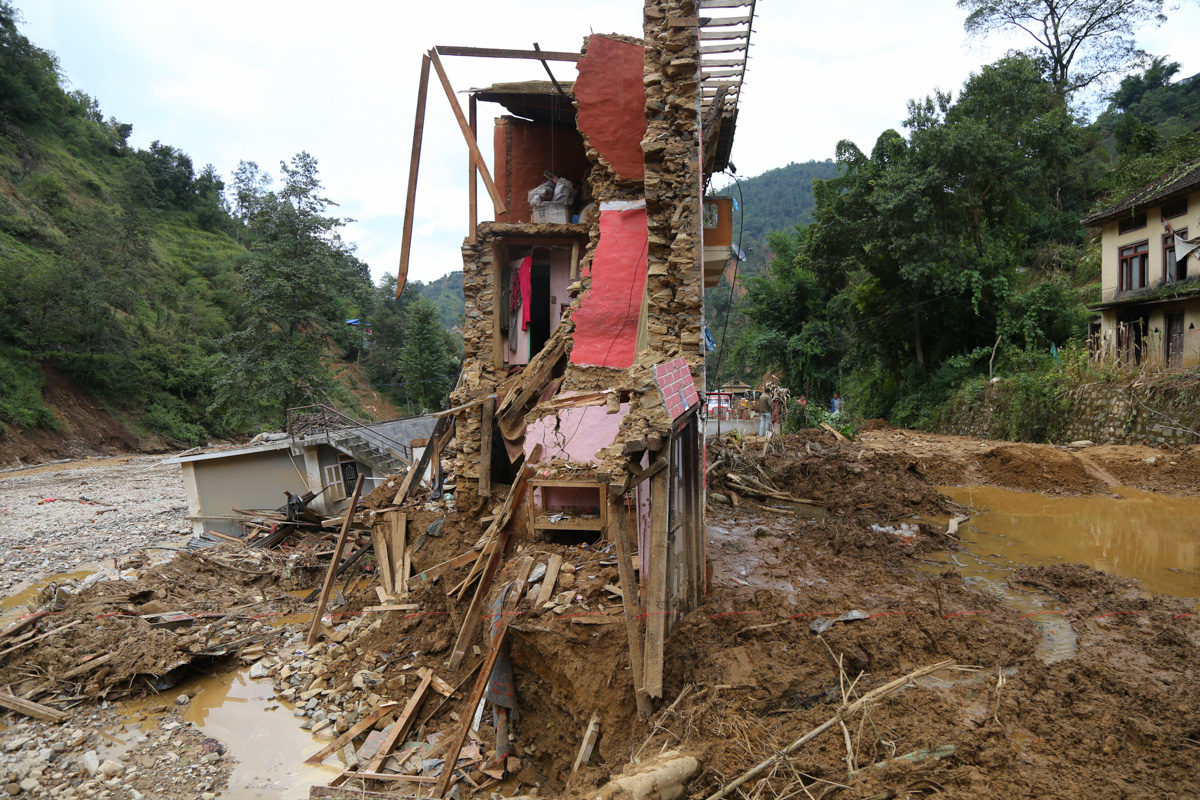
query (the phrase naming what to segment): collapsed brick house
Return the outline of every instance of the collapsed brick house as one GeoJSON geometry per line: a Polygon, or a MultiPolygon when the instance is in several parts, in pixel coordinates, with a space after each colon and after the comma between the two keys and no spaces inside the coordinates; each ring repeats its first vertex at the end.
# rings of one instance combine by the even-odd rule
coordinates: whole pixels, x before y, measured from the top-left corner
{"type": "Polygon", "coordinates": [[[703,398],[705,343],[702,292],[715,286],[733,255],[731,198],[705,197],[711,177],[728,166],[753,14],[753,0],[649,0],[645,6],[643,38],[591,34],[579,54],[438,46],[423,61],[399,287],[406,277],[425,98],[431,65],[454,109],[470,151],[470,227],[462,248],[465,298],[464,367],[452,398],[458,506],[486,508],[514,493],[526,509],[527,537],[571,543],[604,539],[617,542],[626,562],[635,548],[640,558],[640,580],[628,579],[625,602],[640,607],[628,625],[640,710],[662,694],[662,644],[675,618],[701,601],[705,588],[703,398]],[[469,92],[468,114],[460,109],[442,64],[442,56],[538,58],[549,73],[549,81],[496,84],[469,92]],[[495,212],[493,220],[477,221],[476,170],[480,172],[495,212]],[[559,180],[573,197],[539,203],[530,191],[559,180]],[[490,136],[479,132],[478,103],[502,106],[490,136]],[[492,139],[495,179],[483,159],[479,142],[492,139]],[[563,81],[561,61],[578,68],[574,82],[563,81]]]}

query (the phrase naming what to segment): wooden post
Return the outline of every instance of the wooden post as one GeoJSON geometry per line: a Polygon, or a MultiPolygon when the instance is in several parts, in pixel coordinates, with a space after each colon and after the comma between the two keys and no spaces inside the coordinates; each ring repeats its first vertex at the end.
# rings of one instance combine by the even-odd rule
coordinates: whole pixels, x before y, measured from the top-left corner
{"type": "Polygon", "coordinates": [[[570,281],[573,282],[579,280],[579,275],[580,253],[581,248],[579,241],[574,241],[572,245],[570,268],[570,281]]]}
{"type": "MultiPolygon", "coordinates": [[[[492,326],[493,364],[496,376],[505,376],[505,363],[507,347],[507,340],[502,336],[499,311],[494,307],[491,311],[493,324],[492,326]]],[[[493,240],[492,249],[492,282],[494,303],[500,303],[502,296],[503,267],[508,256],[507,249],[499,240],[493,240]]]]}
{"type": "Polygon", "coordinates": [[[506,212],[506,207],[494,183],[483,156],[472,134],[467,120],[455,95],[453,88],[446,75],[436,50],[429,50],[429,57],[442,85],[453,112],[470,150],[471,155],[479,169],[487,189],[493,201],[496,213],[500,214],[506,212]]]}
{"type": "Polygon", "coordinates": [[[480,451],[478,473],[478,493],[480,497],[488,498],[492,496],[491,477],[492,451],[495,407],[496,399],[490,396],[482,405],[481,418],[480,451]]]}
{"type": "Polygon", "coordinates": [[[380,584],[385,594],[389,596],[395,596],[394,571],[392,564],[388,520],[376,522],[372,530],[373,545],[380,577],[380,584]]]}
{"type": "MultiPolygon", "coordinates": [[[[463,622],[450,659],[449,668],[456,672],[465,655],[466,650],[477,629],[483,602],[498,570],[504,562],[504,555],[508,539],[508,524],[533,470],[532,463],[525,466],[511,488],[503,508],[488,530],[492,533],[492,549],[463,622]]],[[[539,443],[530,455],[529,462],[535,462],[540,457],[541,447],[539,443]]]]}
{"type": "MultiPolygon", "coordinates": [[[[639,716],[647,721],[652,713],[652,707],[644,686],[644,661],[643,656],[644,642],[640,614],[640,601],[637,583],[634,578],[631,554],[630,516],[627,512],[624,494],[609,498],[610,512],[608,517],[610,527],[614,528],[608,537],[616,542],[618,569],[621,583],[625,622],[630,651],[630,662],[635,695],[639,716]]],[[[634,532],[636,530],[636,513],[632,516],[634,532]]],[[[636,532],[632,538],[636,540],[636,532]]]]}
{"type": "Polygon", "coordinates": [[[424,55],[422,59],[414,124],[414,130],[403,226],[401,252],[396,291],[396,298],[400,297],[407,279],[415,210],[415,204],[420,157],[423,137],[423,132],[430,64],[430,58],[424,55]]]}
{"type": "MultiPolygon", "coordinates": [[[[468,243],[472,245],[477,244],[477,223],[478,219],[477,206],[477,169],[474,159],[469,157],[469,216],[468,243]]],[[[478,142],[477,109],[477,98],[473,92],[469,97],[469,125],[472,139],[478,142]]]]}
{"type": "Polygon", "coordinates": [[[407,554],[407,514],[403,512],[391,512],[388,514],[390,525],[390,565],[393,572],[393,578],[392,583],[395,594],[407,594],[408,561],[407,554]]]}
{"type": "MultiPolygon", "coordinates": [[[[648,545],[649,552],[641,555],[642,570],[646,578],[647,593],[646,614],[647,635],[646,633],[644,688],[650,697],[662,698],[663,670],[663,653],[667,627],[667,586],[670,462],[667,468],[659,471],[651,480],[651,506],[648,545]]],[[[669,443],[658,456],[663,459],[668,459],[672,447],[669,443]]]]}
{"type": "Polygon", "coordinates": [[[307,646],[311,647],[316,641],[320,628],[320,622],[333,590],[336,579],[336,574],[345,548],[348,532],[363,485],[364,477],[360,471],[357,479],[354,490],[347,509],[340,534],[329,567],[318,603],[306,640],[307,646]]]}

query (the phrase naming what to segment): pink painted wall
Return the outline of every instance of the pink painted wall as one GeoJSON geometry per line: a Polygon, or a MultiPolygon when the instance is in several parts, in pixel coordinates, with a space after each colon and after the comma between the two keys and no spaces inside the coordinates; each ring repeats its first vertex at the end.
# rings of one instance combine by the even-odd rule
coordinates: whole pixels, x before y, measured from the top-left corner
{"type": "Polygon", "coordinates": [[[604,210],[600,217],[600,239],[591,264],[592,283],[590,291],[580,297],[580,308],[571,316],[576,325],[571,361],[580,365],[627,369],[633,364],[636,353],[638,322],[647,274],[646,258],[648,238],[646,210],[642,208],[622,211],[604,210]]]}
{"type": "MultiPolygon", "coordinates": [[[[535,445],[541,444],[544,448],[540,459],[544,462],[559,458],[579,463],[595,463],[595,452],[613,443],[617,435],[621,419],[629,412],[628,404],[622,404],[619,413],[608,414],[604,405],[561,409],[554,415],[543,417],[527,426],[524,447],[526,454],[531,453],[535,445]]],[[[573,391],[560,396],[572,396],[573,391]]]]}
{"type": "Polygon", "coordinates": [[[578,76],[574,86],[574,93],[578,102],[577,127],[621,179],[641,181],[645,175],[641,142],[645,134],[644,47],[597,35],[589,36],[587,53],[578,63],[578,76]]]}

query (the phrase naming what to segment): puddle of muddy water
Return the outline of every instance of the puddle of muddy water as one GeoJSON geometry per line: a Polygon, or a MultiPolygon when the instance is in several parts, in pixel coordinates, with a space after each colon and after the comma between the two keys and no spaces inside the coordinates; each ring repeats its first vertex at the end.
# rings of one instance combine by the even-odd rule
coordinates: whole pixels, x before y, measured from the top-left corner
{"type": "MultiPolygon", "coordinates": [[[[1113,575],[1137,578],[1148,591],[1200,599],[1200,498],[1170,496],[1126,488],[1118,489],[1119,496],[1055,497],[991,487],[940,488],[955,501],[981,511],[963,531],[962,537],[970,555],[978,561],[978,577],[1004,580],[1010,570],[1023,565],[1050,565],[1058,563],[1082,563],[1113,575]]],[[[948,554],[941,559],[951,565],[948,554]]]]}
{"type": "Polygon", "coordinates": [[[300,720],[294,717],[294,707],[276,698],[271,679],[250,680],[245,669],[200,678],[178,685],[165,694],[134,702],[122,704],[128,718],[135,718],[149,706],[166,703],[182,692],[198,691],[186,710],[184,720],[192,723],[207,736],[214,738],[226,746],[227,752],[239,761],[230,777],[228,788],[220,795],[226,800],[264,800],[271,798],[298,800],[308,797],[311,786],[327,783],[340,773],[337,759],[331,756],[327,765],[308,766],[303,760],[327,744],[299,727],[300,720]]]}
{"type": "Polygon", "coordinates": [[[55,574],[41,579],[16,586],[13,593],[0,599],[0,628],[31,612],[41,592],[51,584],[64,584],[83,580],[100,569],[99,565],[86,565],[72,572],[55,574]]]}

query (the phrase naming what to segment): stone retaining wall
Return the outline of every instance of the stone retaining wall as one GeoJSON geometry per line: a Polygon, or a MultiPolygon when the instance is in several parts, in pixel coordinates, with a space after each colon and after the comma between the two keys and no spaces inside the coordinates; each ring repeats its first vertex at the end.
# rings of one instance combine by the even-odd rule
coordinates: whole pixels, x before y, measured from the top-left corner
{"type": "MultiPolygon", "coordinates": [[[[1067,418],[1052,443],[1061,444],[1079,440],[1090,440],[1098,444],[1142,444],[1152,446],[1179,447],[1200,443],[1200,437],[1192,431],[1200,431],[1200,405],[1194,395],[1168,383],[1146,385],[1135,382],[1122,384],[1098,383],[1080,386],[1070,391],[1067,418]]],[[[980,400],[970,405],[961,405],[948,413],[937,432],[980,438],[1004,438],[996,430],[997,403],[1002,402],[1003,385],[988,385],[980,400]]]]}

